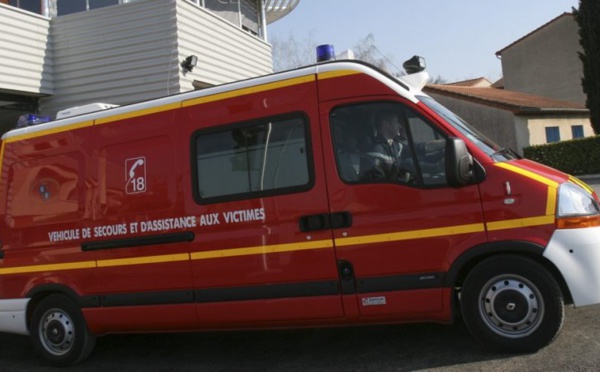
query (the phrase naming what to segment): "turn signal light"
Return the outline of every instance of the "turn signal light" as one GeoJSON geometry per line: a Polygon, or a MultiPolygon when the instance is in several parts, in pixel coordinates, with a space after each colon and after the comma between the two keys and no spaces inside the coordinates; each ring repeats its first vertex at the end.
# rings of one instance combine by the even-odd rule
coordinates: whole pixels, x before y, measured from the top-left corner
{"type": "Polygon", "coordinates": [[[587,216],[567,217],[557,218],[556,223],[558,229],[565,229],[584,228],[595,227],[600,226],[600,215],[594,215],[592,216],[587,216]]]}

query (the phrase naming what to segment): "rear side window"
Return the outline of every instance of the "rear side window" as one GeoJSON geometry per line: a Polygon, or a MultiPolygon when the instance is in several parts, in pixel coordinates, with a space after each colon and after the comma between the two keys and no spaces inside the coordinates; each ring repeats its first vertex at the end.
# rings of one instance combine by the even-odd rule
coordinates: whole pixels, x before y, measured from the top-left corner
{"type": "Polygon", "coordinates": [[[192,150],[195,155],[194,176],[196,199],[199,203],[207,203],[267,196],[307,190],[312,186],[312,178],[309,166],[312,158],[308,146],[308,124],[304,116],[297,115],[293,117],[268,118],[256,121],[228,126],[222,129],[197,132],[192,141],[192,150]]]}

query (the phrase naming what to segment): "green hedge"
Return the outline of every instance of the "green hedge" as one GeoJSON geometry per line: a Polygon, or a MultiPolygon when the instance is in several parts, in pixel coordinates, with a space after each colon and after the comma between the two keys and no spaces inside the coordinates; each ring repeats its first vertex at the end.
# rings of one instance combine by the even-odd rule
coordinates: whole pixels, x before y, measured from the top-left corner
{"type": "Polygon", "coordinates": [[[586,138],[528,147],[524,149],[524,157],[560,170],[566,173],[574,175],[589,174],[600,174],[600,136],[586,138]]]}

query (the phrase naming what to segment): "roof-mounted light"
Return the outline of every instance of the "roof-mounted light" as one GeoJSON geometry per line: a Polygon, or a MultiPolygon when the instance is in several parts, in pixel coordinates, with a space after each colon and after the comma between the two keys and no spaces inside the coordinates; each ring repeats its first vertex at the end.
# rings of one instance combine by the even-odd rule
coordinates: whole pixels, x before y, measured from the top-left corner
{"type": "Polygon", "coordinates": [[[348,49],[336,55],[336,60],[354,60],[355,58],[354,52],[352,50],[348,49]]]}
{"type": "Polygon", "coordinates": [[[321,45],[317,46],[316,50],[317,58],[317,62],[322,62],[330,60],[335,60],[335,54],[333,45],[327,44],[323,44],[325,45],[321,45]]]}
{"type": "Polygon", "coordinates": [[[52,119],[48,116],[42,116],[35,114],[24,114],[19,117],[17,125],[17,128],[39,124],[47,122],[48,122],[52,119]]]}
{"type": "Polygon", "coordinates": [[[424,70],[425,70],[426,66],[425,59],[422,57],[415,55],[410,59],[406,61],[403,63],[403,67],[405,70],[407,74],[411,74],[420,72],[424,70]]]}

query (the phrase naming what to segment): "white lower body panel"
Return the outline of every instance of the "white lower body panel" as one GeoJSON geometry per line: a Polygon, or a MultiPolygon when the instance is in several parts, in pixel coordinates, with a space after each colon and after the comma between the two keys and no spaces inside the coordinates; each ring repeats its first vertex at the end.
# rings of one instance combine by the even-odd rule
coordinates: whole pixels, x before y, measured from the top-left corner
{"type": "Polygon", "coordinates": [[[600,227],[593,228],[571,229],[559,229],[555,231],[547,247],[544,252],[544,256],[552,262],[560,271],[568,286],[574,302],[574,306],[584,306],[600,303],[600,227]]]}
{"type": "Polygon", "coordinates": [[[20,299],[0,300],[0,332],[20,334],[25,335],[29,335],[29,331],[27,327],[26,314],[27,305],[30,299],[26,298],[27,299],[20,299]]]}

